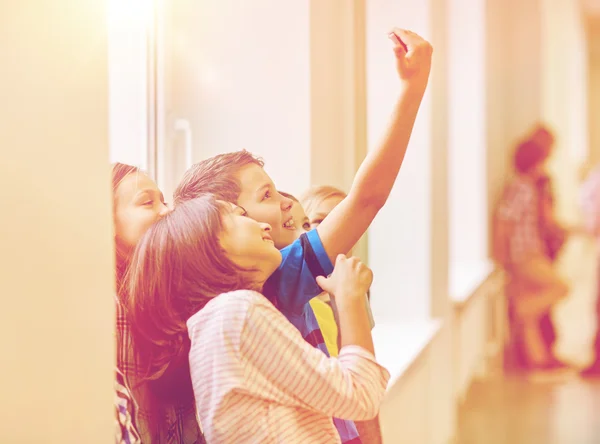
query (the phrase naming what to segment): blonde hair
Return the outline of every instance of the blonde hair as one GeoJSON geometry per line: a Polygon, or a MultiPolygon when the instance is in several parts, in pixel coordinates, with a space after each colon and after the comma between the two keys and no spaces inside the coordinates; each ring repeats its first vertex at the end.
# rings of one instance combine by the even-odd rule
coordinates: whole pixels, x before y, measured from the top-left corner
{"type": "Polygon", "coordinates": [[[327,199],[334,197],[339,197],[344,198],[348,195],[343,191],[335,187],[326,185],[316,186],[311,188],[300,197],[300,202],[305,211],[306,215],[311,219],[314,217],[314,213],[321,203],[327,199]]]}

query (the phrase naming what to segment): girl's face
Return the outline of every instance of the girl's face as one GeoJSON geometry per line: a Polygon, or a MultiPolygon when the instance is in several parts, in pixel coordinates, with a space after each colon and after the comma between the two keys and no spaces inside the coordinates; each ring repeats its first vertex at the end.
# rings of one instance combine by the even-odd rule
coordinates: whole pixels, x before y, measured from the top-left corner
{"type": "Polygon", "coordinates": [[[311,229],[316,228],[325,218],[345,197],[339,196],[333,196],[323,200],[315,209],[313,213],[309,216],[310,220],[310,225],[311,229]]]}
{"type": "Polygon", "coordinates": [[[296,234],[294,240],[302,234],[311,230],[311,226],[308,218],[301,204],[297,201],[293,201],[291,212],[294,222],[296,229],[296,234]]]}
{"type": "Polygon", "coordinates": [[[139,171],[128,175],[122,180],[115,192],[115,207],[114,218],[116,236],[121,245],[128,250],[132,250],[150,226],[169,211],[164,201],[164,197],[154,182],[147,176],[139,171]]]}
{"type": "Polygon", "coordinates": [[[244,208],[233,204],[228,204],[227,209],[223,215],[223,223],[224,229],[218,239],[228,258],[239,267],[251,270],[257,270],[259,280],[263,283],[280,265],[282,258],[281,254],[275,246],[271,233],[271,226],[266,223],[260,223],[249,217],[244,208]]]}

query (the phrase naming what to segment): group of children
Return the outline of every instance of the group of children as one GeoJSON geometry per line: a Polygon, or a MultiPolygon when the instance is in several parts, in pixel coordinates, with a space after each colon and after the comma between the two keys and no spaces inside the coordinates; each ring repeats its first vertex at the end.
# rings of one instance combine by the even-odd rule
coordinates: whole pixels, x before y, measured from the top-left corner
{"type": "Polygon", "coordinates": [[[119,442],[168,443],[375,443],[381,440],[376,417],[390,374],[375,361],[371,335],[372,321],[365,299],[372,281],[372,272],[357,259],[346,257],[385,203],[398,174],[429,77],[432,46],[411,31],[396,29],[390,34],[400,81],[399,96],[387,131],[380,146],[369,152],[358,171],[348,195],[327,186],[313,190],[300,202],[280,192],[265,171],[261,160],[246,151],[222,154],[200,162],[188,170],[174,193],[174,209],[169,209],[155,183],[138,169],[118,163],[113,169],[114,216],[117,268],[117,413],[119,442]],[[335,304],[337,319],[333,320],[330,304],[335,304]]]}

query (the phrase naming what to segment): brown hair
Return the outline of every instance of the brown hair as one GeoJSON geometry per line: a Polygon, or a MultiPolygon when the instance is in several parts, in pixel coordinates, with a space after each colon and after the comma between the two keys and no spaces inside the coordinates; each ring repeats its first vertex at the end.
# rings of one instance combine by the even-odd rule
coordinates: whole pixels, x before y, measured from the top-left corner
{"type": "Polygon", "coordinates": [[[550,129],[544,125],[540,123],[535,125],[529,138],[529,140],[543,146],[546,145],[549,147],[554,143],[555,139],[554,135],[550,129]]]}
{"type": "MultiPolygon", "coordinates": [[[[123,283],[129,260],[129,255],[126,249],[120,241],[116,233],[115,234],[115,257],[116,279],[116,285],[117,293],[121,298],[123,291],[123,283]]],[[[120,184],[125,178],[131,174],[139,172],[139,168],[129,165],[121,163],[115,163],[112,167],[112,182],[113,204],[113,218],[116,218],[116,193],[120,184]]]]}
{"type": "Polygon", "coordinates": [[[282,191],[278,191],[279,193],[280,194],[286,198],[287,198],[295,202],[299,203],[299,201],[297,198],[290,194],[282,191]]]}
{"type": "Polygon", "coordinates": [[[241,269],[226,256],[219,242],[219,236],[223,230],[222,214],[226,207],[212,196],[203,196],[179,205],[170,213],[150,227],[136,247],[127,280],[129,295],[126,306],[132,322],[134,339],[145,381],[152,381],[152,388],[159,398],[167,402],[179,401],[183,402],[193,396],[188,359],[190,345],[186,323],[188,318],[202,308],[212,298],[226,292],[246,288],[253,288],[250,270],[241,269]]]}
{"type": "Polygon", "coordinates": [[[326,185],[314,186],[304,193],[300,199],[300,201],[309,219],[313,218],[317,207],[325,200],[332,197],[340,197],[344,198],[348,195],[343,191],[335,187],[326,185]]]}
{"type": "Polygon", "coordinates": [[[181,203],[198,197],[203,194],[209,193],[213,195],[218,199],[229,202],[236,203],[241,191],[236,175],[245,166],[254,164],[263,167],[264,163],[261,159],[257,157],[245,150],[234,152],[221,154],[202,161],[192,166],[184,175],[180,183],[174,193],[174,204],[177,205],[181,203]]]}
{"type": "Polygon", "coordinates": [[[546,145],[541,145],[531,140],[526,141],[521,143],[517,148],[514,155],[514,166],[517,171],[523,174],[526,174],[549,157],[550,153],[550,146],[546,145]]]}

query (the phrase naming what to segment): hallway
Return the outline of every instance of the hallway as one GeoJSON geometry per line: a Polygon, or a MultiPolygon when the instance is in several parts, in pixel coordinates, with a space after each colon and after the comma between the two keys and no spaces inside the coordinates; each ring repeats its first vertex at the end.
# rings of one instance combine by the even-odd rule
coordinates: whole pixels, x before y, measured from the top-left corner
{"type": "MultiPolygon", "coordinates": [[[[503,375],[499,371],[484,380],[475,382],[471,388],[465,404],[460,408],[458,423],[458,444],[600,444],[600,422],[597,417],[600,410],[600,381],[582,380],[576,373],[561,382],[549,383],[532,383],[521,377],[503,375]]],[[[571,281],[572,289],[571,295],[555,311],[554,316],[559,336],[556,350],[560,357],[578,367],[583,367],[592,359],[591,346],[596,322],[594,318],[595,288],[595,274],[594,245],[589,239],[574,237],[567,245],[560,266],[562,272],[571,281]]]]}

